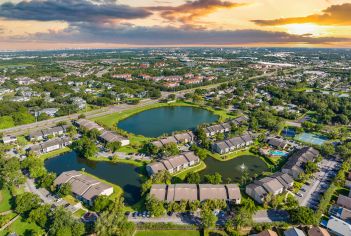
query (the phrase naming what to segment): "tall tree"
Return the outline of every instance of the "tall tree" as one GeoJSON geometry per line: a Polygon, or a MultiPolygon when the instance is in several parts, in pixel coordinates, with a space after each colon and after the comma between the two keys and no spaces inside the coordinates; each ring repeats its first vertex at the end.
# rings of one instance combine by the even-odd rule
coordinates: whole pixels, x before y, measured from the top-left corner
{"type": "Polygon", "coordinates": [[[95,231],[98,236],[132,236],[135,230],[135,226],[133,222],[129,222],[126,217],[124,213],[124,209],[123,198],[118,198],[113,204],[110,210],[107,210],[102,213],[98,219],[95,225],[95,231]]]}
{"type": "Polygon", "coordinates": [[[29,192],[26,192],[22,194],[16,196],[15,203],[16,207],[15,208],[16,212],[17,212],[20,214],[28,213],[31,210],[35,208],[39,207],[41,201],[39,197],[38,196],[34,194],[29,192]]]}
{"type": "Polygon", "coordinates": [[[217,216],[215,216],[211,210],[206,209],[201,211],[201,218],[202,226],[205,228],[213,228],[215,225],[218,219],[217,216]]]}

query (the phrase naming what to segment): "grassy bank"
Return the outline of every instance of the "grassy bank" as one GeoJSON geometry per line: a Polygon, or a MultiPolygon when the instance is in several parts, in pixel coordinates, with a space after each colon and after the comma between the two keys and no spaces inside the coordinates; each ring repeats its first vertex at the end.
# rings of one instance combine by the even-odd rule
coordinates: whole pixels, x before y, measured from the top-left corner
{"type": "Polygon", "coordinates": [[[10,192],[7,188],[3,188],[5,189],[0,190],[0,212],[4,212],[10,210],[11,210],[11,201],[12,197],[10,192]]]}
{"type": "Polygon", "coordinates": [[[102,161],[114,163],[121,163],[130,164],[139,167],[141,167],[148,163],[147,161],[139,161],[124,159],[119,159],[121,158],[115,159],[111,159],[103,157],[92,157],[87,159],[94,161],[102,161]]]}
{"type": "Polygon", "coordinates": [[[59,149],[51,152],[40,155],[39,157],[43,159],[43,160],[51,158],[65,153],[72,151],[69,147],[65,147],[60,149],[59,149]]]}
{"type": "Polygon", "coordinates": [[[244,155],[248,155],[257,156],[257,155],[251,152],[250,151],[249,149],[246,149],[242,150],[234,151],[228,154],[224,154],[222,155],[217,153],[213,153],[209,152],[209,155],[219,161],[228,161],[233,159],[244,155]]]}
{"type": "Polygon", "coordinates": [[[37,235],[42,235],[43,231],[40,227],[33,222],[31,222],[31,223],[25,220],[21,217],[20,216],[17,220],[6,229],[4,231],[0,232],[0,236],[4,235],[8,235],[10,233],[15,233],[18,235],[33,235],[27,233],[31,231],[38,232],[42,232],[37,235]]]}
{"type": "Polygon", "coordinates": [[[127,118],[131,116],[146,110],[158,108],[162,107],[181,106],[197,106],[195,105],[190,103],[180,102],[176,102],[172,103],[157,103],[140,107],[138,107],[127,110],[120,112],[113,113],[108,115],[99,117],[92,119],[92,120],[96,122],[104,125],[110,128],[114,128],[118,122],[127,118]]]}
{"type": "Polygon", "coordinates": [[[199,161],[201,162],[197,165],[190,168],[186,169],[183,171],[179,172],[174,175],[173,176],[178,178],[182,180],[184,180],[186,176],[189,172],[198,172],[205,169],[206,168],[206,164],[202,161],[199,161]]]}

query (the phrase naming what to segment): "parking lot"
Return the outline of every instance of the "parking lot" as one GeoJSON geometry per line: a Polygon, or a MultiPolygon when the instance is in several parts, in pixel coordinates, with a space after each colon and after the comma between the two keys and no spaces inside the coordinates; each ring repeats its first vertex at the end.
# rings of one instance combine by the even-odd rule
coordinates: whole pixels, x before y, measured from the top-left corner
{"type": "MultiPolygon", "coordinates": [[[[128,220],[137,223],[152,223],[150,222],[157,223],[161,222],[163,223],[186,224],[199,225],[201,224],[200,213],[199,211],[194,213],[187,212],[185,213],[169,213],[163,216],[159,217],[155,217],[151,216],[149,212],[145,211],[143,212],[134,212],[127,215],[128,220]]],[[[218,220],[217,219],[216,225],[225,225],[228,216],[227,215],[224,211],[219,210],[215,210],[214,209],[213,214],[217,216],[218,220]]]]}
{"type": "Polygon", "coordinates": [[[341,166],[339,162],[333,159],[324,159],[318,164],[319,168],[319,171],[313,174],[313,176],[309,179],[305,185],[303,185],[296,195],[296,197],[300,205],[309,207],[313,209],[317,209],[320,200],[324,192],[328,189],[331,182],[333,178],[337,173],[341,166]]]}

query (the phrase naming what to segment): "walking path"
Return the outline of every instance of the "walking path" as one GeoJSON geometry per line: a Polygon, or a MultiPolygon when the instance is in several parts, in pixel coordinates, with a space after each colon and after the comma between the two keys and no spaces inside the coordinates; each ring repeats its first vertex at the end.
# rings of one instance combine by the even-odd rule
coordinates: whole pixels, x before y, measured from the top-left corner
{"type": "Polygon", "coordinates": [[[9,214],[13,212],[12,210],[7,210],[9,211],[2,212],[1,211],[0,216],[3,216],[9,214]]]}
{"type": "Polygon", "coordinates": [[[3,231],[5,229],[17,220],[20,216],[21,215],[18,215],[15,217],[7,223],[2,227],[1,226],[0,231],[3,231]]]}

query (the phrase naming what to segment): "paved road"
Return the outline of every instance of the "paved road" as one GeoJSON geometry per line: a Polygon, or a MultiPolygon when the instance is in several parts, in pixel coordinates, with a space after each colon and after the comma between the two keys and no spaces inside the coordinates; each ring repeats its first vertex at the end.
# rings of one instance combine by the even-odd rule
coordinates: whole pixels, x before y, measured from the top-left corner
{"type": "MultiPolygon", "coordinates": [[[[31,131],[45,128],[54,126],[57,123],[61,121],[69,121],[78,118],[79,114],[71,114],[73,115],[64,116],[51,119],[30,124],[28,124],[0,130],[0,133],[6,134],[17,135],[21,135],[27,133],[31,131]]],[[[125,104],[115,105],[95,110],[84,113],[87,119],[95,118],[117,112],[120,112],[138,107],[141,107],[153,104],[159,102],[156,100],[146,99],[135,105],[129,105],[125,104]]]]}

